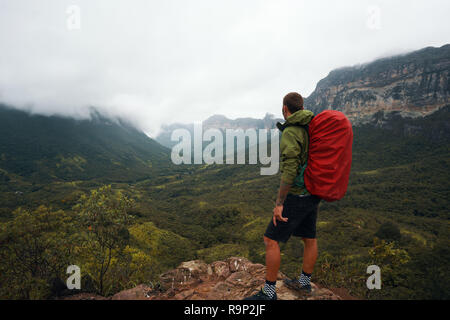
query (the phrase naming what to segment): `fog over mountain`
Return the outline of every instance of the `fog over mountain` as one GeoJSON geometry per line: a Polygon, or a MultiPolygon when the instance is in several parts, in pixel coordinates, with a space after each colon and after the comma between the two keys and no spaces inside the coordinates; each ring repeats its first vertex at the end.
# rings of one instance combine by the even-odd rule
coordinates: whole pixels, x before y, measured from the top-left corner
{"type": "Polygon", "coordinates": [[[85,118],[89,116],[89,106],[95,106],[104,114],[125,117],[151,136],[156,136],[161,125],[175,122],[192,123],[220,113],[232,119],[248,117],[261,119],[268,112],[280,118],[282,96],[291,91],[298,91],[306,97],[312,93],[318,81],[335,68],[373,61],[377,58],[411,51],[430,46],[439,47],[449,42],[450,22],[447,17],[450,7],[450,2],[443,0],[414,0],[409,2],[381,0],[355,0],[342,3],[331,0],[313,1],[284,0],[280,1],[177,1],[173,0],[160,2],[139,0],[131,2],[107,0],[44,0],[40,1],[2,0],[0,4],[0,39],[2,46],[0,57],[0,102],[41,114],[57,114],[85,118]]]}

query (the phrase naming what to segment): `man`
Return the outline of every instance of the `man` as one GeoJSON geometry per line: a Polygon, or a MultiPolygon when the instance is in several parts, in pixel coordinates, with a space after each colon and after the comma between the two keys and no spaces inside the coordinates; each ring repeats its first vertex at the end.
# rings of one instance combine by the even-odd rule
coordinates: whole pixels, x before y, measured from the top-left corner
{"type": "Polygon", "coordinates": [[[264,241],[266,248],[266,281],[263,289],[255,295],[244,300],[276,300],[276,281],[281,260],[279,242],[286,243],[291,235],[301,237],[304,243],[304,251],[302,272],[298,279],[284,280],[285,286],[307,293],[311,292],[310,280],[318,254],[316,235],[316,223],[318,206],[321,199],[309,193],[303,184],[295,182],[300,173],[299,166],[306,164],[309,141],[307,132],[302,126],[307,126],[315,115],[310,111],[303,109],[303,97],[297,93],[289,93],[283,100],[282,112],[286,122],[280,128],[282,135],[280,144],[281,162],[281,182],[272,218],[264,235],[264,241]]]}

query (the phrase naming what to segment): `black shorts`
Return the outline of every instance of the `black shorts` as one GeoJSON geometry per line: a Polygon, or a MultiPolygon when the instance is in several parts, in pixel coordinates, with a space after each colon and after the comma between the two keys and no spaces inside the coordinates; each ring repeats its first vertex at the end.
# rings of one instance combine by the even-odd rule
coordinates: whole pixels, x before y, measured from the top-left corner
{"type": "Polygon", "coordinates": [[[268,238],[278,242],[286,243],[291,235],[304,238],[316,239],[316,223],[319,203],[321,199],[319,197],[312,195],[301,197],[294,195],[288,194],[283,206],[282,217],[288,218],[288,222],[277,221],[277,227],[273,223],[273,217],[271,220],[264,235],[268,238]]]}

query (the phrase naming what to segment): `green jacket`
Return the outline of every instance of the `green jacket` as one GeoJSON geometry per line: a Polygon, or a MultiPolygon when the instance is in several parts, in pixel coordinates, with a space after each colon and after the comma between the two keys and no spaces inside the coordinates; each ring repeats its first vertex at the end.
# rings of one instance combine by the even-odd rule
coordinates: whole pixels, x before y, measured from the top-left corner
{"type": "MultiPolygon", "coordinates": [[[[302,128],[295,125],[308,125],[314,116],[314,113],[308,110],[299,110],[287,118],[285,123],[282,125],[283,129],[280,144],[280,157],[281,161],[280,170],[282,174],[281,179],[288,184],[294,184],[294,180],[299,174],[299,165],[304,165],[307,160],[307,155],[309,143],[307,132],[302,128]]],[[[289,193],[298,195],[303,194],[311,194],[304,188],[293,185],[292,186],[289,193]]]]}

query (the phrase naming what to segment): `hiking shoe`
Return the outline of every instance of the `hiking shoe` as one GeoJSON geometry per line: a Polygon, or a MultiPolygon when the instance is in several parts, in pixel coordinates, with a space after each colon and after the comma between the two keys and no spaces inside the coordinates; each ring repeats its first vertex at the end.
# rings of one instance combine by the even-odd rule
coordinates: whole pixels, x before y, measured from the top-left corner
{"type": "Polygon", "coordinates": [[[302,286],[298,280],[296,279],[284,279],[283,281],[285,285],[289,288],[300,292],[306,294],[311,294],[312,292],[312,290],[310,285],[302,286]]]}
{"type": "Polygon", "coordinates": [[[277,297],[276,292],[272,298],[270,298],[267,294],[266,295],[262,289],[258,292],[258,293],[252,296],[244,298],[243,300],[277,300],[277,297]]]}

